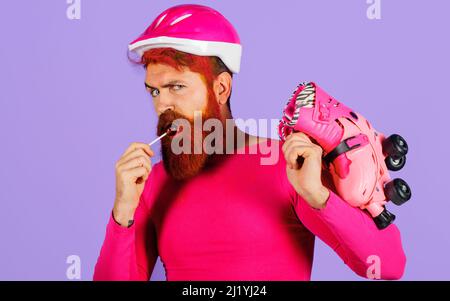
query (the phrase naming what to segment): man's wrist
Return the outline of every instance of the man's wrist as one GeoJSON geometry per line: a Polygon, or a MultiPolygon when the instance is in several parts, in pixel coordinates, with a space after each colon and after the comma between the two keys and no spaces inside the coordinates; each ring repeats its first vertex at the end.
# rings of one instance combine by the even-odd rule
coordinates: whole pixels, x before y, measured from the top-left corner
{"type": "Polygon", "coordinates": [[[114,221],[119,225],[123,227],[128,227],[128,228],[132,226],[134,222],[134,212],[129,211],[127,212],[116,210],[115,207],[112,211],[112,216],[114,221]]]}
{"type": "Polygon", "coordinates": [[[320,210],[325,208],[330,195],[330,193],[329,189],[324,186],[323,186],[318,189],[316,189],[313,193],[307,194],[306,199],[310,206],[316,209],[320,210]]]}

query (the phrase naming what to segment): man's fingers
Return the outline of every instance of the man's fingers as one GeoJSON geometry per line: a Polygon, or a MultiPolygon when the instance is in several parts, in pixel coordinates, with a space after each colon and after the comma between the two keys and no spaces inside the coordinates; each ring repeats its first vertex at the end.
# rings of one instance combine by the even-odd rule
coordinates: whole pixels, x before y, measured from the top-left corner
{"type": "Polygon", "coordinates": [[[285,152],[286,152],[286,150],[290,148],[292,143],[297,140],[291,138],[289,139],[285,139],[287,140],[283,143],[282,147],[282,151],[285,152]]]}
{"type": "Polygon", "coordinates": [[[304,141],[294,141],[290,143],[290,144],[284,151],[285,159],[287,163],[290,168],[296,168],[298,164],[297,160],[299,156],[304,158],[308,157],[311,153],[315,151],[316,146],[313,144],[308,143],[304,141]]]}
{"type": "Polygon", "coordinates": [[[122,164],[118,166],[118,172],[125,170],[131,169],[137,167],[141,167],[139,166],[145,167],[148,171],[149,173],[151,170],[151,166],[150,159],[147,158],[149,157],[143,156],[142,155],[130,159],[122,164]]]}
{"type": "Polygon", "coordinates": [[[308,146],[297,146],[299,147],[294,147],[288,150],[285,157],[286,161],[288,164],[290,168],[296,168],[298,164],[297,160],[299,156],[303,156],[308,150],[308,146]]]}
{"type": "Polygon", "coordinates": [[[132,168],[125,171],[124,172],[124,176],[126,179],[130,179],[134,181],[139,178],[142,177],[143,177],[145,181],[148,177],[149,172],[148,172],[146,168],[144,167],[139,166],[139,167],[132,168]]]}
{"type": "Polygon", "coordinates": [[[132,151],[126,155],[121,157],[117,162],[116,167],[126,162],[135,157],[142,156],[149,158],[150,161],[150,158],[146,152],[143,149],[139,148],[132,151]]]}
{"type": "Polygon", "coordinates": [[[282,149],[283,153],[289,152],[289,150],[296,147],[305,146],[311,146],[311,143],[307,142],[303,140],[298,140],[292,139],[288,141],[283,144],[282,149]]]}
{"type": "Polygon", "coordinates": [[[304,140],[312,143],[312,142],[309,136],[302,132],[297,133],[299,134],[298,137],[304,140]]]}
{"type": "Polygon", "coordinates": [[[313,143],[307,135],[301,132],[296,132],[287,136],[287,137],[282,147],[282,149],[283,151],[289,147],[293,142],[302,141],[306,143],[307,144],[309,144],[313,143]]]}
{"type": "Polygon", "coordinates": [[[295,132],[290,134],[289,134],[286,139],[286,141],[293,139],[296,140],[302,140],[310,142],[312,142],[308,135],[302,132],[295,132]]]}
{"type": "Polygon", "coordinates": [[[151,148],[148,144],[139,142],[133,142],[135,143],[131,143],[124,153],[123,152],[122,157],[137,149],[143,149],[149,156],[153,156],[154,154],[153,150],[151,148]]]}

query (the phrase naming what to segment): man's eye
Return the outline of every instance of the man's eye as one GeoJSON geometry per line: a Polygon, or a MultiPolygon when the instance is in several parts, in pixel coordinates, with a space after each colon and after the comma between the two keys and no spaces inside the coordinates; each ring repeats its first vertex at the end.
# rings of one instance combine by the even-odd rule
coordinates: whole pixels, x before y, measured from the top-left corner
{"type": "Polygon", "coordinates": [[[173,89],[177,91],[180,90],[184,87],[186,86],[179,84],[175,85],[172,85],[172,88],[175,88],[173,89]]]}
{"type": "Polygon", "coordinates": [[[159,90],[157,89],[153,89],[151,92],[152,97],[157,97],[155,96],[159,95],[159,90]]]}

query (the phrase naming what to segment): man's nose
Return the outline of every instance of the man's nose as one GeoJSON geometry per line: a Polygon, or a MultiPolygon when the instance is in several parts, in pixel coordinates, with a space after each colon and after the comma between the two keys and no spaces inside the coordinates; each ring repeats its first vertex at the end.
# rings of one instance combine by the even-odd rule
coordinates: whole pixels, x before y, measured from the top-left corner
{"type": "Polygon", "coordinates": [[[173,110],[174,112],[175,107],[173,103],[168,97],[163,97],[161,94],[159,100],[159,101],[157,104],[157,108],[156,108],[159,115],[163,113],[168,110],[173,110]]]}

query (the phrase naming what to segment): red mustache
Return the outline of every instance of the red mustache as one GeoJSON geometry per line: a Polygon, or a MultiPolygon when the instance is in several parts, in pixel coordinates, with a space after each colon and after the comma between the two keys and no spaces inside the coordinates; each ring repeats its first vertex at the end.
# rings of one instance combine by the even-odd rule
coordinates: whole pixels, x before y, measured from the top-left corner
{"type": "Polygon", "coordinates": [[[183,115],[172,110],[167,110],[159,116],[159,118],[157,126],[157,136],[159,136],[165,133],[169,129],[175,119],[185,119],[189,121],[190,121],[190,119],[183,115]]]}

